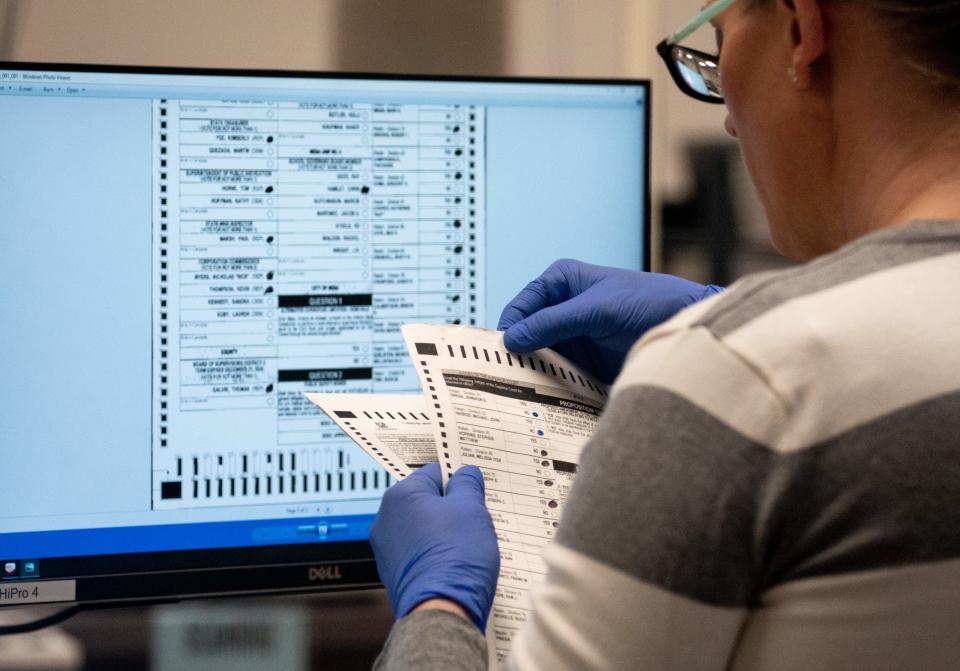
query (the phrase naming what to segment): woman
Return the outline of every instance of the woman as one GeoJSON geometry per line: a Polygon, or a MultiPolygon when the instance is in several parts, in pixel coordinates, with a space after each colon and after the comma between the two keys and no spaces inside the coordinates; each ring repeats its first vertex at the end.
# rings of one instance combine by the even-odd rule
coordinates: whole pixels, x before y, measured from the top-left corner
{"type": "MultiPolygon", "coordinates": [[[[651,325],[714,291],[676,279],[558,261],[504,310],[505,343],[518,351],[553,345],[602,375],[619,373],[611,402],[585,454],[555,542],[548,550],[549,580],[534,596],[534,616],[516,638],[508,667],[519,669],[954,669],[960,659],[960,381],[960,138],[960,4],[952,0],[719,0],[659,48],[679,86],[698,99],[727,103],[727,131],[739,140],[779,250],[807,263],[792,270],[747,278],[722,294],[688,308],[629,347],[651,325]],[[723,46],[718,61],[675,44],[708,19],[723,46]]],[[[481,627],[488,615],[497,572],[496,548],[477,470],[464,468],[452,480],[444,498],[431,470],[417,473],[388,493],[371,535],[382,576],[400,618],[378,663],[379,668],[485,668],[481,627]]]]}

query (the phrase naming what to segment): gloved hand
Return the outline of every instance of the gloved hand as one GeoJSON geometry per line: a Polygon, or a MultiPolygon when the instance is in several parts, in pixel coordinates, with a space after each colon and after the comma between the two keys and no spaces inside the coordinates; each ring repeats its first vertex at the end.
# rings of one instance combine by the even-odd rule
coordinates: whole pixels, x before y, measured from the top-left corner
{"type": "Polygon", "coordinates": [[[505,330],[504,343],[509,350],[523,353],[546,347],[551,347],[605,383],[611,383],[622,369],[627,352],[643,333],[667,320],[684,308],[724,289],[712,285],[704,286],[675,276],[626,270],[589,264],[563,258],[555,262],[539,277],[528,284],[506,307],[501,314],[498,329],[505,330]]]}
{"type": "Polygon", "coordinates": [[[387,490],[370,531],[370,539],[376,558],[379,575],[386,588],[396,617],[403,617],[419,604],[431,598],[448,598],[465,609],[475,624],[484,632],[491,608],[499,571],[500,557],[492,520],[484,502],[484,482],[480,469],[475,466],[463,466],[449,479],[446,496],[442,495],[442,482],[439,464],[433,463],[423,467],[387,490]]]}

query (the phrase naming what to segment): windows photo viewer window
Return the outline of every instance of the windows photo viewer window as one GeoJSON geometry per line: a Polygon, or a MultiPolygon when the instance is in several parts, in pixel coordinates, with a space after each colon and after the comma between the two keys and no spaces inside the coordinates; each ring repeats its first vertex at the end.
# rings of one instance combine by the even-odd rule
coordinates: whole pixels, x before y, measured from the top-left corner
{"type": "Polygon", "coordinates": [[[457,78],[0,63],[0,310],[0,430],[3,442],[0,493],[0,606],[58,602],[84,604],[372,586],[378,582],[367,537],[382,494],[393,480],[304,398],[304,392],[419,392],[398,327],[407,322],[443,322],[495,327],[501,309],[528,281],[561,256],[640,270],[649,267],[649,84],[645,81],[457,78]]]}

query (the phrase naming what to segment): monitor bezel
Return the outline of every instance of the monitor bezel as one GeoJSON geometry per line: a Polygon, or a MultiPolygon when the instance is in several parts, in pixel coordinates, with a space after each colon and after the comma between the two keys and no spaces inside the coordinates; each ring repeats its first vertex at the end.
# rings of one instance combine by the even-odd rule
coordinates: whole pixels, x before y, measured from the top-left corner
{"type": "MultiPolygon", "coordinates": [[[[327,542],[319,543],[61,557],[43,558],[41,579],[4,581],[4,585],[31,585],[42,582],[68,580],[76,583],[76,599],[60,605],[94,606],[160,603],[199,598],[330,591],[380,587],[369,541],[327,542]]],[[[0,70],[18,70],[160,75],[402,81],[632,86],[643,88],[645,105],[644,123],[643,180],[638,186],[643,192],[640,266],[645,272],[651,270],[651,81],[647,79],[617,78],[586,78],[412,74],[302,70],[209,68],[8,61],[0,61],[0,70]]],[[[22,604],[0,604],[0,608],[17,607],[22,604]]]]}

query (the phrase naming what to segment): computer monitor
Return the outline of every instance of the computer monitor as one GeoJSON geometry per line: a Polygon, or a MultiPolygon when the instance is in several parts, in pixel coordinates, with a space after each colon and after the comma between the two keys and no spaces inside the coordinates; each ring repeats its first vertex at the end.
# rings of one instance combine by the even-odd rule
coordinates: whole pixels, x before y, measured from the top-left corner
{"type": "Polygon", "coordinates": [[[0,606],[58,602],[88,604],[370,586],[378,581],[366,536],[390,477],[304,398],[304,392],[417,392],[418,384],[398,330],[406,322],[434,321],[495,326],[501,308],[524,284],[560,256],[641,270],[649,260],[649,84],[644,81],[592,81],[396,76],[0,63],[0,441],[0,606]]]}

